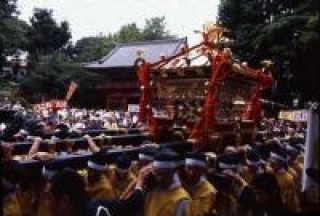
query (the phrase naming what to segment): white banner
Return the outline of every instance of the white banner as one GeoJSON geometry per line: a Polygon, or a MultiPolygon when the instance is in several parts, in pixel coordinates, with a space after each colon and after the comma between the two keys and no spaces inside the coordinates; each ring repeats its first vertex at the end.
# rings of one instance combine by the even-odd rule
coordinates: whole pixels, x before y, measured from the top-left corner
{"type": "Polygon", "coordinates": [[[279,119],[288,120],[296,122],[307,122],[308,115],[308,111],[306,110],[295,110],[293,111],[283,110],[279,112],[279,116],[278,117],[279,119]]]}
{"type": "Polygon", "coordinates": [[[314,185],[317,185],[315,181],[314,181],[307,175],[306,171],[308,168],[312,168],[319,169],[319,154],[320,146],[319,148],[320,143],[319,130],[319,114],[312,108],[310,108],[309,112],[309,116],[307,124],[307,131],[305,147],[306,147],[304,159],[303,173],[302,178],[302,191],[306,190],[310,187],[314,185]]]}
{"type": "Polygon", "coordinates": [[[128,112],[134,113],[138,113],[139,111],[139,105],[137,104],[128,104],[128,112]]]}

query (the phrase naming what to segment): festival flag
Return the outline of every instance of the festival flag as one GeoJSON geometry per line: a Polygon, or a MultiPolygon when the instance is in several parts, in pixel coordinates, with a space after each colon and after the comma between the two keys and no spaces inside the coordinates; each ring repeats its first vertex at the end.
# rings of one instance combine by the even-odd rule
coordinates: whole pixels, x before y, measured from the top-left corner
{"type": "Polygon", "coordinates": [[[78,86],[77,83],[76,83],[73,81],[71,81],[69,87],[68,91],[65,98],[66,101],[69,101],[72,96],[73,95],[75,91],[78,86]]]}
{"type": "Polygon", "coordinates": [[[302,192],[306,191],[306,190],[312,186],[316,185],[316,182],[309,177],[306,171],[306,170],[311,168],[319,170],[319,160],[320,146],[319,148],[320,143],[319,138],[320,140],[319,133],[319,113],[317,113],[317,105],[313,104],[315,105],[312,105],[308,112],[307,131],[305,147],[304,166],[303,165],[302,187],[302,192]]]}

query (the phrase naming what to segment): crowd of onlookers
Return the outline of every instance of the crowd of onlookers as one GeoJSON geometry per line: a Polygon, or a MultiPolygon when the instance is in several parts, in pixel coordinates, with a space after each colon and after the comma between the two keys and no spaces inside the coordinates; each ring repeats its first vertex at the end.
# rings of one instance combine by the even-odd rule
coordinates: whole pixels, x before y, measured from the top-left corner
{"type": "Polygon", "coordinates": [[[52,108],[44,108],[36,110],[23,107],[19,102],[12,104],[9,102],[2,102],[2,109],[12,110],[16,112],[15,118],[8,122],[0,122],[0,135],[14,122],[19,122],[19,130],[21,130],[22,134],[27,135],[31,133],[31,137],[35,129],[43,128],[45,130],[53,129],[57,125],[66,125],[71,130],[86,130],[107,129],[130,128],[134,128],[138,126],[138,118],[137,113],[134,113],[126,111],[111,111],[103,109],[97,110],[89,109],[67,108],[56,110],[52,110],[52,108]]]}
{"type": "MultiPolygon", "coordinates": [[[[14,146],[14,141],[7,139],[1,140],[1,148],[3,172],[2,181],[2,194],[4,215],[130,215],[160,216],[183,215],[247,215],[289,215],[309,210],[316,210],[319,206],[319,187],[309,189],[306,193],[301,191],[306,132],[306,122],[301,123],[264,118],[257,127],[253,141],[239,145],[230,142],[221,153],[206,151],[199,151],[179,152],[159,144],[151,144],[139,150],[137,158],[133,158],[124,152],[119,154],[114,161],[110,161],[103,150],[90,135],[83,136],[88,144],[88,150],[91,154],[85,167],[79,168],[70,167],[66,164],[49,156],[56,152],[47,152],[46,157],[40,154],[39,145],[45,139],[28,127],[28,120],[46,131],[57,132],[57,126],[62,124],[68,127],[68,131],[90,129],[103,129],[135,127],[137,123],[137,115],[132,113],[116,111],[76,109],[65,109],[54,112],[45,109],[38,112],[31,112],[22,108],[20,111],[25,119],[18,130],[14,130],[13,136],[29,136],[32,144],[24,159],[35,159],[34,155],[38,155],[37,159],[45,161],[40,169],[34,170],[21,170],[21,165],[10,152],[14,146]]],[[[11,127],[10,122],[2,126],[2,133],[7,132],[6,128],[11,127]]]]}

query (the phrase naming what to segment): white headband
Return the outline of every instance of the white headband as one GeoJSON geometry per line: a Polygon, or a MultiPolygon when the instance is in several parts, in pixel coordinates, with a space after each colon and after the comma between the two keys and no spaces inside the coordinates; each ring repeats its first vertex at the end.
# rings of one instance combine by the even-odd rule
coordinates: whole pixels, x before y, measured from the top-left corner
{"type": "Polygon", "coordinates": [[[116,167],[116,171],[119,173],[124,174],[129,172],[130,168],[130,167],[127,169],[121,169],[123,168],[116,167]]]}
{"type": "Polygon", "coordinates": [[[236,169],[237,167],[237,165],[228,164],[221,162],[219,162],[219,167],[223,169],[236,169]]]}
{"type": "Polygon", "coordinates": [[[186,158],[185,163],[185,165],[194,166],[206,167],[206,163],[204,161],[188,158],[186,158]]]}
{"type": "Polygon", "coordinates": [[[246,162],[248,165],[256,166],[257,167],[261,165],[262,163],[262,161],[261,160],[257,161],[254,162],[247,159],[246,162]]]}
{"type": "Polygon", "coordinates": [[[106,166],[101,165],[91,162],[93,161],[88,161],[87,165],[88,165],[89,168],[101,171],[105,170],[106,166]]]}
{"type": "Polygon", "coordinates": [[[139,160],[147,160],[152,161],[155,159],[153,157],[145,154],[140,153],[138,156],[139,160]]]}
{"type": "Polygon", "coordinates": [[[284,162],[286,162],[286,158],[282,157],[279,155],[273,152],[271,152],[270,155],[270,157],[276,159],[280,160],[284,162]]]}
{"type": "Polygon", "coordinates": [[[298,152],[298,150],[293,147],[289,145],[286,145],[285,149],[286,147],[286,149],[294,152],[298,152]]]}
{"type": "Polygon", "coordinates": [[[153,167],[156,168],[164,168],[169,169],[176,168],[176,164],[173,162],[156,161],[155,161],[153,163],[153,167]]]}

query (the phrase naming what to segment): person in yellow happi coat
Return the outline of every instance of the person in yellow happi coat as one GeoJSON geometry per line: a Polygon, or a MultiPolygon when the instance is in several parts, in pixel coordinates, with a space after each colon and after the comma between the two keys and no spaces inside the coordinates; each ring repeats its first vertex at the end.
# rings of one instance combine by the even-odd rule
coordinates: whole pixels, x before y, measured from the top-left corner
{"type": "MultiPolygon", "coordinates": [[[[20,181],[19,186],[17,190],[17,198],[21,207],[22,215],[27,216],[32,216],[36,213],[37,209],[37,202],[38,196],[36,187],[33,183],[33,179],[29,179],[34,175],[34,173],[30,173],[28,177],[23,177],[23,180],[20,181]]],[[[23,176],[27,175],[26,172],[23,176]]]]}
{"type": "Polygon", "coordinates": [[[131,169],[134,175],[137,176],[139,175],[139,171],[144,167],[148,165],[153,162],[155,154],[156,154],[156,149],[152,147],[146,147],[139,151],[138,155],[138,159],[137,163],[132,164],[132,169],[131,169]]]}
{"type": "Polygon", "coordinates": [[[50,216],[51,214],[48,204],[48,193],[49,183],[53,176],[58,172],[63,169],[67,168],[67,163],[66,165],[65,161],[53,160],[54,161],[50,161],[44,165],[41,171],[42,172],[43,180],[43,184],[40,190],[38,202],[37,216],[50,216]]]}
{"type": "Polygon", "coordinates": [[[216,201],[216,207],[218,215],[236,215],[238,210],[238,206],[237,202],[239,194],[240,194],[247,182],[240,176],[238,172],[241,160],[240,154],[230,153],[232,154],[226,154],[220,155],[217,161],[217,172],[214,178],[217,179],[213,181],[213,185],[218,188],[218,191],[216,201]],[[222,184],[221,181],[225,181],[222,184]]]}
{"type": "Polygon", "coordinates": [[[191,198],[191,207],[193,216],[202,216],[208,214],[216,213],[215,204],[215,200],[217,191],[207,180],[205,176],[206,172],[206,156],[203,154],[195,152],[191,152],[186,155],[185,162],[185,173],[183,181],[185,187],[191,198]]]}
{"type": "Polygon", "coordinates": [[[16,191],[15,186],[8,181],[3,178],[1,180],[1,193],[3,208],[3,212],[2,212],[4,216],[22,216],[20,205],[16,196],[16,191]]]}
{"type": "Polygon", "coordinates": [[[300,211],[300,205],[295,183],[294,178],[285,168],[287,161],[287,156],[285,150],[279,147],[271,151],[269,160],[273,170],[275,176],[279,185],[283,202],[288,208],[290,211],[295,212],[295,213],[300,211]]]}
{"type": "Polygon", "coordinates": [[[88,161],[87,168],[88,166],[87,179],[87,185],[86,189],[90,199],[92,200],[99,199],[111,199],[115,198],[115,195],[114,190],[110,181],[107,177],[106,178],[105,172],[107,168],[105,156],[102,152],[96,152],[98,153],[94,153],[88,161]]]}
{"type": "Polygon", "coordinates": [[[263,166],[262,161],[258,153],[254,150],[249,150],[251,151],[246,152],[246,166],[244,166],[240,173],[240,176],[249,184],[252,180],[254,176],[258,173],[260,173],[264,172],[264,169],[261,167],[263,166]]]}
{"type": "Polygon", "coordinates": [[[191,200],[187,192],[182,186],[178,175],[176,172],[176,163],[178,155],[170,150],[166,149],[162,149],[155,157],[153,164],[153,169],[152,173],[147,181],[147,185],[148,190],[146,193],[144,203],[144,216],[187,216],[192,215],[191,210],[191,200]]]}
{"type": "Polygon", "coordinates": [[[115,192],[116,197],[120,199],[121,195],[131,183],[135,181],[136,177],[131,171],[131,159],[125,154],[121,154],[116,158],[115,165],[112,175],[112,182],[113,188],[115,192]]]}
{"type": "MultiPolygon", "coordinates": [[[[131,171],[134,176],[139,176],[140,173],[142,169],[151,165],[152,165],[153,160],[156,153],[156,149],[153,147],[145,147],[139,151],[138,156],[138,161],[134,161],[131,166],[131,171]]],[[[123,199],[124,199],[128,198],[133,191],[136,184],[136,181],[131,181],[131,182],[127,187],[122,193],[120,198],[123,199]]]]}
{"type": "Polygon", "coordinates": [[[302,175],[303,167],[303,163],[298,162],[298,158],[302,149],[296,144],[288,144],[285,146],[289,156],[288,163],[288,172],[294,177],[297,188],[300,188],[301,184],[302,175]]]}

